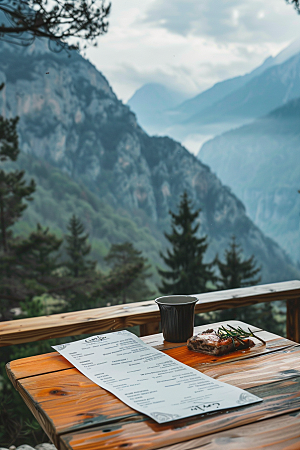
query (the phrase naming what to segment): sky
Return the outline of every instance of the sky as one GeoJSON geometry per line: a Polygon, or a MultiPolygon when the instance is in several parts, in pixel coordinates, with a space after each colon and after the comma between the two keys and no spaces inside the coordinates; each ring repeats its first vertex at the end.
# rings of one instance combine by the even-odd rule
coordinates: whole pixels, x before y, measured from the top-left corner
{"type": "Polygon", "coordinates": [[[266,57],[276,54],[300,35],[300,17],[291,5],[287,5],[285,0],[223,0],[217,2],[213,0],[133,0],[112,0],[112,9],[109,20],[109,29],[107,34],[98,38],[98,46],[89,48],[85,55],[106,77],[119,98],[125,102],[145,83],[157,82],[184,93],[191,97],[212,86],[215,82],[247,73],[263,62],[266,57]]]}

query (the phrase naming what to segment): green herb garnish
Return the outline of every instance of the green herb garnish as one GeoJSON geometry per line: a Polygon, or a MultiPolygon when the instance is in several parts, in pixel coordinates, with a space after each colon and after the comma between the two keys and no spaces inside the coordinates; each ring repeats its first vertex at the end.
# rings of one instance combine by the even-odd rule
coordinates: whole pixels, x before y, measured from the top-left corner
{"type": "Polygon", "coordinates": [[[227,325],[228,329],[224,326],[219,327],[216,333],[221,339],[228,338],[237,339],[240,343],[244,345],[243,339],[250,338],[248,337],[253,337],[257,339],[263,343],[265,345],[267,344],[264,340],[257,336],[248,328],[248,331],[244,330],[240,327],[235,328],[228,324],[227,325]]]}

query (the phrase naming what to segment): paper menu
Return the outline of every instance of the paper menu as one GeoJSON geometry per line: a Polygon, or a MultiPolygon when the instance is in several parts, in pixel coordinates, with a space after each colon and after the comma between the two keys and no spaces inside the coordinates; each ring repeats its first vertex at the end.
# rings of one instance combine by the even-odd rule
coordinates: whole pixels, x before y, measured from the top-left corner
{"type": "Polygon", "coordinates": [[[166,354],[153,348],[128,331],[112,332],[53,347],[81,372],[95,383],[113,394],[130,407],[152,418],[158,423],[162,423],[208,412],[245,405],[261,401],[261,399],[246,391],[213,379],[190,367],[175,360],[166,354]]]}

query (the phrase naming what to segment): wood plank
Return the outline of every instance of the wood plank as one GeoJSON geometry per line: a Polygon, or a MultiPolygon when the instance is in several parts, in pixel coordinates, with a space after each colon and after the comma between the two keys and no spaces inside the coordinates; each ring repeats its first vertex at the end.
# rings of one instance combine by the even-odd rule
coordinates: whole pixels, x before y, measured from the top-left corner
{"type": "MultiPolygon", "coordinates": [[[[269,354],[260,355],[259,357],[245,360],[239,360],[231,364],[211,365],[202,366],[200,370],[207,375],[218,380],[244,389],[285,379],[295,376],[300,376],[300,346],[294,346],[269,354]]],[[[197,365],[192,366],[197,369],[197,365]]]]}
{"type": "Polygon", "coordinates": [[[189,441],[161,448],[160,450],[199,450],[205,448],[205,450],[263,450],[267,449],[278,450],[299,450],[300,436],[300,411],[291,415],[285,415],[244,426],[236,428],[232,430],[216,433],[189,441]]]}
{"type": "MultiPolygon", "coordinates": [[[[119,420],[127,420],[137,413],[114,396],[92,382],[74,368],[63,371],[63,375],[59,372],[46,374],[22,379],[18,381],[16,386],[24,400],[35,416],[39,419],[42,410],[43,427],[53,441],[57,445],[56,435],[66,433],[73,429],[78,429],[119,420]]],[[[296,374],[300,374],[300,346],[295,346],[273,354],[241,361],[235,361],[231,364],[221,364],[217,363],[213,366],[205,362],[199,363],[199,359],[189,357],[195,353],[187,350],[187,359],[183,357],[185,355],[181,348],[177,349],[178,360],[211,376],[246,390],[258,385],[272,383],[289,378],[294,378],[296,374]]]]}
{"type": "Polygon", "coordinates": [[[156,321],[158,322],[151,322],[141,325],[140,326],[140,334],[141,338],[143,336],[154,335],[158,333],[159,333],[160,323],[160,321],[156,321]]]}
{"type": "MultiPolygon", "coordinates": [[[[7,372],[11,381],[15,386],[15,380],[28,377],[67,369],[73,367],[68,361],[56,352],[19,359],[11,362],[7,364],[7,372]]],[[[258,335],[268,342],[268,348],[282,348],[287,346],[294,345],[294,343],[269,332],[261,331],[257,328],[250,325],[252,330],[256,332],[258,329],[258,335]]],[[[146,343],[159,350],[166,350],[180,347],[184,344],[172,343],[165,342],[161,333],[159,334],[140,338],[146,343]]],[[[233,326],[237,326],[248,327],[249,325],[239,321],[231,321],[229,322],[233,326]]],[[[228,323],[228,321],[224,322],[213,323],[208,326],[216,329],[221,325],[228,323]]],[[[198,333],[207,329],[208,325],[195,327],[195,333],[198,333]]]]}
{"type": "Polygon", "coordinates": [[[198,313],[238,307],[242,307],[263,302],[294,299],[300,297],[300,281],[298,280],[268,284],[236,289],[212,292],[201,294],[194,294],[198,299],[195,311],[198,313]]]}
{"type": "Polygon", "coordinates": [[[287,310],[286,329],[287,337],[292,340],[296,342],[300,343],[300,296],[299,298],[291,299],[287,301],[287,310]]]}
{"type": "MultiPolygon", "coordinates": [[[[272,353],[279,350],[296,346],[300,348],[300,346],[292,341],[287,340],[283,338],[278,338],[273,340],[267,341],[265,345],[256,340],[255,346],[244,350],[238,350],[222,356],[209,355],[188,350],[187,346],[166,350],[165,353],[177,360],[185,364],[190,365],[202,371],[202,366],[223,364],[228,362],[233,363],[233,362],[251,358],[262,355],[272,353]]],[[[257,335],[264,334],[262,333],[257,333],[257,335]]]]}
{"type": "MultiPolygon", "coordinates": [[[[40,317],[15,320],[1,323],[0,336],[0,346],[7,346],[22,343],[61,337],[92,333],[98,333],[106,331],[112,331],[153,322],[157,322],[161,319],[158,307],[154,301],[134,303],[74,312],[40,317]]],[[[291,300],[300,297],[300,280],[285,282],[224,291],[220,291],[201,294],[195,294],[198,299],[195,310],[198,313],[243,306],[269,301],[280,300],[291,300]]]]}
{"type": "Polygon", "coordinates": [[[58,435],[73,429],[79,429],[89,427],[98,424],[103,424],[122,419],[127,419],[133,416],[137,416],[137,412],[125,404],[112,394],[101,388],[79,372],[77,369],[73,368],[65,371],[63,375],[59,372],[32,377],[17,382],[17,388],[27,406],[36,418],[54,444],[59,447],[58,435]]]}
{"type": "Polygon", "coordinates": [[[220,432],[236,428],[247,424],[254,423],[284,414],[291,413],[300,409],[300,377],[249,389],[252,393],[261,397],[264,401],[260,403],[222,412],[214,413],[181,420],[167,424],[158,424],[149,419],[132,421],[127,423],[120,422],[102,427],[96,427],[92,429],[70,432],[60,437],[62,450],[98,450],[105,447],[106,450],[119,450],[127,447],[133,450],[150,450],[220,432]]]}
{"type": "Polygon", "coordinates": [[[17,390],[17,380],[24,378],[30,377],[46,373],[50,373],[57,372],[68,369],[73,368],[73,365],[66,359],[57,352],[53,352],[49,353],[20,359],[6,363],[6,371],[9,378],[13,385],[17,390]]]}
{"type": "Polygon", "coordinates": [[[0,336],[0,346],[7,346],[16,344],[76,335],[105,332],[128,328],[137,325],[160,320],[160,315],[157,305],[152,301],[136,303],[125,305],[119,305],[82,311],[31,318],[14,320],[1,323],[0,336]]]}

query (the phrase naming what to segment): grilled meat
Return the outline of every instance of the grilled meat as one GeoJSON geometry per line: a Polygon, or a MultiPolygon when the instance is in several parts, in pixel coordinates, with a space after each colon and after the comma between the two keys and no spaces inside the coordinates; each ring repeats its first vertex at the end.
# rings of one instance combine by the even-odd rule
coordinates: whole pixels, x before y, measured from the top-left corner
{"type": "Polygon", "coordinates": [[[241,349],[246,349],[255,345],[253,341],[247,338],[239,339],[232,337],[221,338],[213,329],[209,329],[205,331],[188,339],[187,344],[188,349],[191,350],[208,354],[219,356],[241,349]]]}

